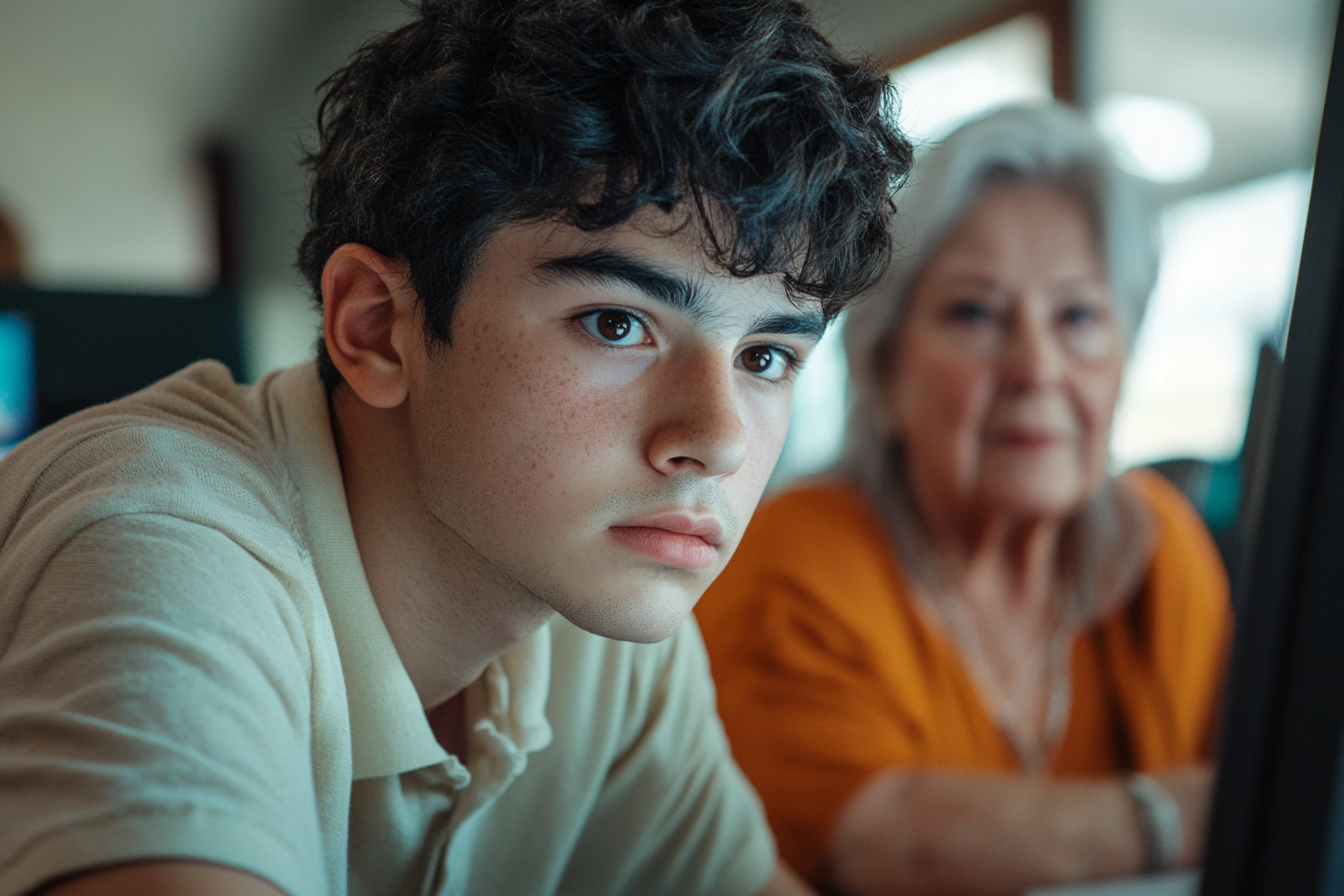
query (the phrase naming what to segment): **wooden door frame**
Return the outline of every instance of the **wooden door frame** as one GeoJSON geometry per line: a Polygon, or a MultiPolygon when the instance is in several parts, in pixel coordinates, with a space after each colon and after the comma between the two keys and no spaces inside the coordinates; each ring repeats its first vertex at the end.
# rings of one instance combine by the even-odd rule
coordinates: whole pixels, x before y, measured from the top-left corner
{"type": "Polygon", "coordinates": [[[1075,54],[1075,13],[1073,0],[1018,0],[983,16],[979,16],[933,37],[877,56],[876,61],[885,69],[893,69],[1025,14],[1036,14],[1046,22],[1050,42],[1052,90],[1056,99],[1067,102],[1077,102],[1080,95],[1075,54]]]}

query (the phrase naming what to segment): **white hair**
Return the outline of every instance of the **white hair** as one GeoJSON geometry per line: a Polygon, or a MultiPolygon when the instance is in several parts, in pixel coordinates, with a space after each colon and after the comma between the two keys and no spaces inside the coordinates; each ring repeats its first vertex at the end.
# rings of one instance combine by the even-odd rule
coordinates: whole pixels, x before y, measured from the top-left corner
{"type": "Polygon", "coordinates": [[[844,339],[851,380],[850,415],[839,471],[860,486],[879,507],[889,497],[892,451],[884,425],[884,357],[904,320],[909,294],[924,266],[986,190],[1006,183],[1039,183],[1063,189],[1076,199],[1094,224],[1117,314],[1131,343],[1156,278],[1158,258],[1153,210],[1139,181],[1119,169],[1107,144],[1081,113],[1061,104],[1008,106],[965,124],[918,159],[904,193],[898,196],[893,232],[897,253],[876,288],[854,303],[845,315],[844,339]]]}

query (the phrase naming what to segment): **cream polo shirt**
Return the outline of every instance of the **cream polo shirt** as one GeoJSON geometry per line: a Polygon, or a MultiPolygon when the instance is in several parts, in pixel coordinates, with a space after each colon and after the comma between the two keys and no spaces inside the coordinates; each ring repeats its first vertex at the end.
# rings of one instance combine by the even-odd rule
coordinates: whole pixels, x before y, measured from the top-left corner
{"type": "Polygon", "coordinates": [[[215,362],[201,362],[129,398],[85,412],[37,434],[0,462],[0,896],[17,896],[59,876],[108,863],[159,857],[191,857],[248,869],[296,896],[312,894],[753,894],[765,884],[776,858],[759,804],[732,761],[716,715],[703,647],[692,622],[658,645],[602,640],[558,619],[499,658],[468,690],[469,765],[442,751],[368,590],[351,528],[323,390],[311,364],[273,374],[254,387],[241,387],[215,362]]]}

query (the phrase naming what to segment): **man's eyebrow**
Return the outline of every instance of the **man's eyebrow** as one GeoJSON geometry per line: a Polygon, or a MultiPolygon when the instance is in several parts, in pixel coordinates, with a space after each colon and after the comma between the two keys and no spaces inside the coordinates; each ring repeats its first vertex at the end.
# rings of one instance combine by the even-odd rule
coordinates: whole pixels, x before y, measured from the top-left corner
{"type": "Polygon", "coordinates": [[[812,338],[819,341],[826,331],[828,324],[823,315],[818,312],[797,311],[797,313],[771,315],[756,319],[748,331],[754,334],[798,335],[812,338]]]}
{"type": "Polygon", "coordinates": [[[695,284],[660,271],[642,260],[611,250],[597,250],[590,252],[550,259],[536,267],[541,273],[583,280],[622,284],[633,288],[655,300],[693,317],[700,317],[704,309],[703,293],[695,284]]]}

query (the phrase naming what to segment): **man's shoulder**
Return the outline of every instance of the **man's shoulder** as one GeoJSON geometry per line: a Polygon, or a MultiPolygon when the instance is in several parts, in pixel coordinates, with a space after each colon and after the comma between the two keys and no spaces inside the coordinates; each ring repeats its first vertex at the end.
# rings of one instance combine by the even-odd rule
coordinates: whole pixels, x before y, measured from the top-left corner
{"type": "MultiPolygon", "coordinates": [[[[154,485],[172,481],[177,466],[198,468],[229,459],[259,467],[274,457],[273,445],[251,398],[252,388],[235,383],[227,368],[217,362],[205,361],[190,366],[142,390],[112,402],[87,409],[48,426],[20,444],[0,465],[0,480],[6,483],[5,493],[12,496],[15,484],[52,485],[55,481],[94,474],[124,475],[130,481],[143,480],[154,485]]],[[[84,478],[83,484],[96,485],[99,480],[84,478]]]]}
{"type": "Polygon", "coordinates": [[[43,430],[16,448],[0,465],[0,561],[26,559],[37,562],[58,552],[63,544],[87,528],[113,518],[147,514],[167,516],[220,532],[248,548],[292,542],[296,531],[292,484],[254,394],[255,388],[237,385],[223,364],[203,361],[128,397],[74,415],[43,430]]]}

